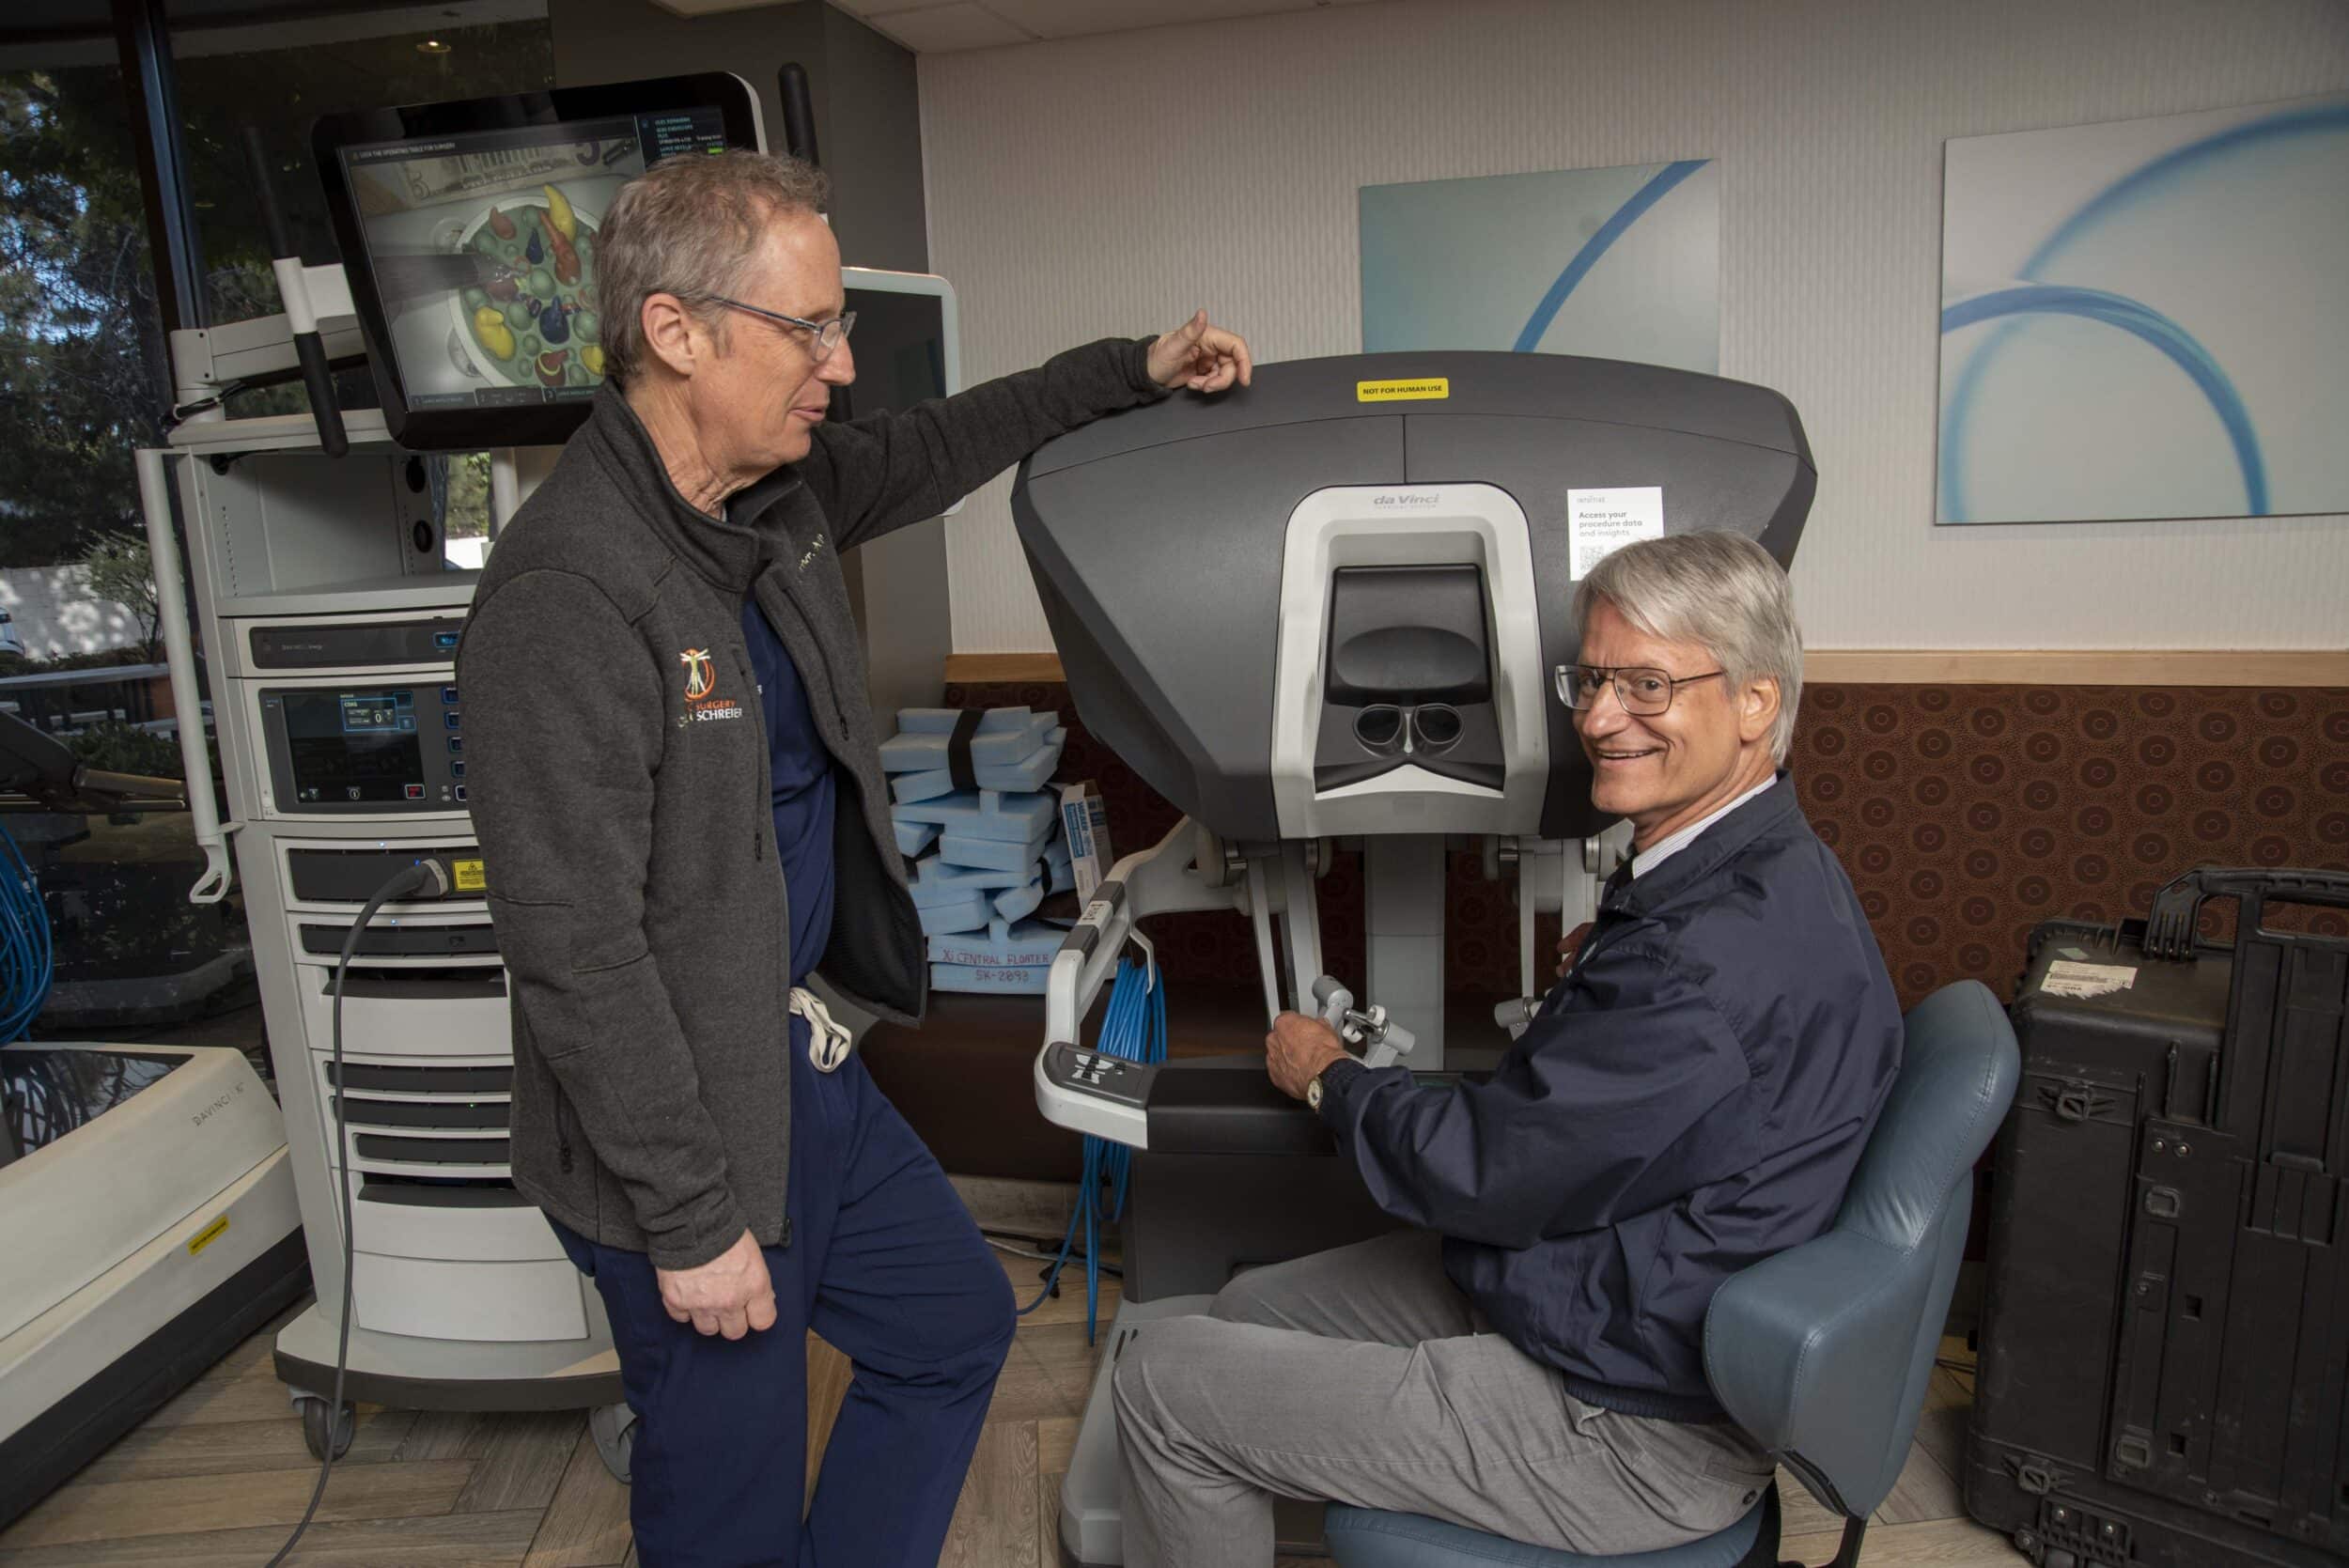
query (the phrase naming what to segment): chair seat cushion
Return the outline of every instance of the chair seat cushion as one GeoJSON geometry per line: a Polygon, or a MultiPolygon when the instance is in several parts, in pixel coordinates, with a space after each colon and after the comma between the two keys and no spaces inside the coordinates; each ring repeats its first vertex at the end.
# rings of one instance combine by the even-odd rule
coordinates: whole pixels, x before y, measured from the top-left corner
{"type": "Polygon", "coordinates": [[[1775,1540],[1762,1555],[1754,1552],[1774,1491],[1739,1521],[1717,1534],[1673,1547],[1628,1555],[1598,1556],[1532,1546],[1421,1515],[1330,1505],[1326,1512],[1325,1533],[1330,1555],[1343,1568],[1736,1568],[1749,1560],[1776,1556],[1775,1540]]]}

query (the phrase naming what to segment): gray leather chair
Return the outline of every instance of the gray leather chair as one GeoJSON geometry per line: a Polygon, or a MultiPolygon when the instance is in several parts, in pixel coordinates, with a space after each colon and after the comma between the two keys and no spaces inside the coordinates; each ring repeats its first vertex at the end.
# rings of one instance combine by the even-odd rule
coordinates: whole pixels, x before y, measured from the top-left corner
{"type": "MultiPolygon", "coordinates": [[[[1974,1167],[2013,1102],[2020,1055],[2004,1011],[1985,986],[1964,980],[1937,991],[1906,1015],[1904,1063],[1829,1232],[1745,1270],[1719,1287],[1708,1310],[1703,1339],[1708,1380],[1722,1406],[1846,1524],[1834,1568],[1855,1568],[1869,1516],[1892,1490],[1913,1441],[1967,1237],[1974,1167]]],[[[1776,1563],[1781,1535],[1775,1485],[1746,1518],[1716,1536],[1661,1551],[1602,1558],[1534,1547],[1421,1516],[1332,1505],[1325,1525],[1330,1554],[1343,1568],[1760,1568],[1776,1563]]]]}

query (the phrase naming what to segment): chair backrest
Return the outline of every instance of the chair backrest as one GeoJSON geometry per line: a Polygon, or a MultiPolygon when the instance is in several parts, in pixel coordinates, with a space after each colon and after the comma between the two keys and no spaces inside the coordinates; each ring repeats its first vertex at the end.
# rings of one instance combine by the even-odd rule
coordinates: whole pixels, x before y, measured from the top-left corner
{"type": "Polygon", "coordinates": [[[1937,990],[1906,1015],[1904,1062],[1830,1231],[1735,1275],[1715,1293],[1704,1328],[1705,1367],[1716,1395],[1738,1424],[1775,1453],[1830,1508],[1863,1520],[1887,1498],[1905,1464],[1930,1380],[1968,1231],[1974,1167],[2012,1104],[2019,1073],[2019,1052],[2005,1013],[1987,987],[1969,979],[1937,990]]]}

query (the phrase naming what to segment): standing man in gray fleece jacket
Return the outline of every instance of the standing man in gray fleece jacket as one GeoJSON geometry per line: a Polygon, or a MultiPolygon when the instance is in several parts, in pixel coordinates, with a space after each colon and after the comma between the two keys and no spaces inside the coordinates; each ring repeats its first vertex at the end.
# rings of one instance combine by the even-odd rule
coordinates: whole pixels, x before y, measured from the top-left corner
{"type": "Polygon", "coordinates": [[[474,812],[514,1001],[513,1175],[604,1298],[638,1430],[633,1454],[632,1520],[644,1565],[926,1564],[936,1561],[1015,1321],[1005,1279],[931,1155],[878,1090],[803,981],[812,972],[883,1018],[918,1020],[926,997],[924,944],[896,847],[839,552],[942,509],[1054,435],[1180,387],[1211,394],[1250,379],[1246,344],[1200,316],[1154,341],[1103,341],[948,399],[840,426],[824,423],[831,391],[855,375],[837,247],[820,216],[821,177],[793,161],[741,152],[669,160],[625,188],[607,215],[599,252],[607,385],[554,470],[500,538],[477,591],[459,658],[474,812]],[[856,1371],[803,1524],[806,1328],[848,1354],[856,1371]]]}

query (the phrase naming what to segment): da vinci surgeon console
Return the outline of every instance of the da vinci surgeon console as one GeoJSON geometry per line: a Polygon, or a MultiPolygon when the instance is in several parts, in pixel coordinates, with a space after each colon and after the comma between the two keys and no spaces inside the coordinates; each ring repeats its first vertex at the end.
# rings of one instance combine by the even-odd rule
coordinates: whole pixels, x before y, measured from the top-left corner
{"type": "Polygon", "coordinates": [[[1033,1069],[1037,1103],[1050,1120],[1137,1149],[1126,1231],[1126,1294],[1063,1492],[1062,1542],[1081,1563],[1123,1561],[1107,1374],[1127,1336],[1153,1318],[1198,1312],[1237,1266],[1298,1255],[1386,1229],[1309,1112],[1271,1088],[1260,1055],[1124,1064],[1084,1050],[1079,1029],[1136,922],[1159,912],[1229,908],[1253,921],[1268,1013],[1287,1005],[1344,1021],[1380,1058],[1408,1035],[1415,1071],[1470,1064],[1535,1008],[1535,908],[1580,920],[1594,905],[1606,818],[1591,807],[1589,768],[1551,678],[1577,652],[1569,613],[1575,584],[1609,546],[1643,536],[1725,528],[1752,537],[1789,564],[1814,492],[1814,469],[1795,410],[1770,390],[1659,367],[1535,354],[1427,351],[1263,365],[1251,385],[1214,400],[1176,399],[1112,417],[1050,442],[1021,467],[1013,509],[1078,711],[1090,729],[1187,816],[1161,844],[1123,860],[1097,893],[1051,965],[1046,1035],[1033,1069]],[[1474,847],[1518,877],[1521,1001],[1492,1020],[1443,1017],[1444,863],[1447,847],[1474,847]],[[1323,973],[1313,880],[1332,840],[1364,854],[1368,1010],[1323,973]]]}

